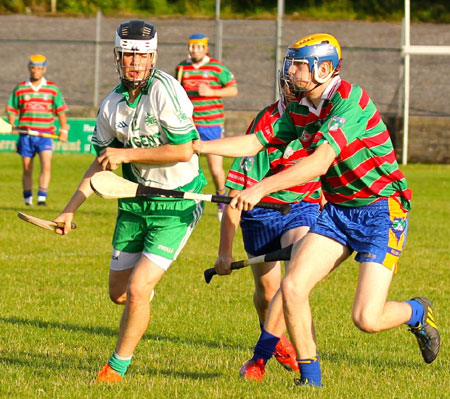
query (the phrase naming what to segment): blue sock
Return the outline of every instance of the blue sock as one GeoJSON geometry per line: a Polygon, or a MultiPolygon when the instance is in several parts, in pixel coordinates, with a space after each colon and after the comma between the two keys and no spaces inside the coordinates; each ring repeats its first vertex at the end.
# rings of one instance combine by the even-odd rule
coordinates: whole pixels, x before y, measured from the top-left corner
{"type": "Polygon", "coordinates": [[[132,356],[128,357],[123,357],[114,352],[114,353],[109,360],[108,363],[111,367],[112,368],[123,377],[124,377],[125,373],[126,373],[129,366],[130,365],[132,356]]]}
{"type": "Polygon", "coordinates": [[[33,193],[32,195],[32,190],[25,190],[24,189],[23,194],[24,199],[26,199],[30,197],[32,197],[33,193]]]}
{"type": "Polygon", "coordinates": [[[261,358],[263,359],[265,363],[272,357],[276,346],[280,339],[280,338],[273,335],[268,332],[263,328],[259,339],[254,349],[254,357],[250,360],[254,360],[261,358]]]}
{"type": "Polygon", "coordinates": [[[412,307],[412,313],[411,318],[408,322],[404,323],[411,327],[416,327],[418,324],[423,322],[424,312],[424,308],[422,304],[416,300],[412,299],[414,300],[409,300],[405,301],[407,303],[412,307]]]}
{"type": "Polygon", "coordinates": [[[317,356],[310,359],[297,359],[299,365],[300,371],[300,375],[302,379],[307,379],[309,384],[319,386],[321,386],[321,370],[320,366],[319,357],[317,356]]]}

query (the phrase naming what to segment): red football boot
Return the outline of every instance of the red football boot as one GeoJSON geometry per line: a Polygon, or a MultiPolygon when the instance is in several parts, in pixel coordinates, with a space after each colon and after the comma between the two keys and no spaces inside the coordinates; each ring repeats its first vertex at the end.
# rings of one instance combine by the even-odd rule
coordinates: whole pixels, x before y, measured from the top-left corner
{"type": "Polygon", "coordinates": [[[292,344],[287,338],[284,333],[283,333],[275,349],[274,355],[276,359],[286,370],[291,371],[299,371],[298,363],[296,359],[296,354],[295,349],[292,344]]]}
{"type": "Polygon", "coordinates": [[[245,363],[241,368],[239,372],[240,376],[247,379],[261,381],[264,377],[265,367],[265,363],[263,359],[256,359],[256,361],[250,360],[245,363]]]}

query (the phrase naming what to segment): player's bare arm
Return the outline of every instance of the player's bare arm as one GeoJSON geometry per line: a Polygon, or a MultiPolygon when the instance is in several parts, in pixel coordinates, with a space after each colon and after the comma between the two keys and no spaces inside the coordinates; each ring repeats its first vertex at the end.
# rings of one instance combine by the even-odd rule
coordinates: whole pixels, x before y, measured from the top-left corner
{"type": "Polygon", "coordinates": [[[68,140],[68,136],[69,126],[67,122],[67,117],[65,112],[62,112],[58,114],[58,119],[60,124],[59,135],[59,140],[62,142],[67,142],[68,140]]]}
{"type": "Polygon", "coordinates": [[[237,86],[224,87],[219,89],[215,89],[211,88],[208,84],[204,83],[201,83],[198,87],[198,92],[200,96],[205,97],[233,97],[237,96],[238,92],[238,90],[237,86]]]}
{"type": "Polygon", "coordinates": [[[193,142],[194,153],[202,154],[211,154],[234,157],[240,157],[256,155],[259,152],[264,148],[255,135],[250,135],[230,137],[221,139],[206,141],[197,140],[193,142]]]}
{"type": "Polygon", "coordinates": [[[103,171],[104,170],[115,170],[120,164],[134,162],[152,164],[164,164],[176,162],[186,162],[190,160],[194,153],[192,146],[192,142],[188,142],[183,144],[177,145],[166,144],[158,147],[150,148],[125,148],[125,149],[109,147],[102,151],[97,159],[103,171]]]}
{"type": "Polygon", "coordinates": [[[100,165],[96,158],[87,170],[82,179],[77,189],[74,193],[72,197],[58,217],[53,220],[56,222],[64,222],[65,226],[64,229],[59,228],[55,228],[55,233],[62,235],[69,234],[71,230],[71,225],[73,218],[73,216],[76,211],[93,193],[93,191],[90,185],[90,178],[96,173],[102,170],[100,165]]]}
{"type": "Polygon", "coordinates": [[[253,209],[254,205],[267,195],[295,185],[305,183],[326,173],[336,156],[336,154],[330,144],[326,143],[319,146],[313,154],[301,160],[295,165],[263,180],[255,185],[240,192],[234,197],[229,206],[244,211],[253,209]]]}
{"type": "MultiPolygon", "coordinates": [[[[240,222],[241,211],[234,209],[227,206],[224,212],[221,223],[220,238],[218,257],[214,265],[217,274],[222,275],[231,274],[231,263],[234,262],[233,253],[233,241],[240,222]]],[[[240,190],[231,190],[229,194],[234,197],[240,190]]]]}

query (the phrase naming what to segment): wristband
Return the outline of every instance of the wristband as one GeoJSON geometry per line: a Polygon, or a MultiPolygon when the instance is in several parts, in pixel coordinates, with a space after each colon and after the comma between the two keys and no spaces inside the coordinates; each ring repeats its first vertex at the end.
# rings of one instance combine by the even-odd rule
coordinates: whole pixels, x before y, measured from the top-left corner
{"type": "Polygon", "coordinates": [[[64,129],[60,129],[59,131],[60,133],[64,133],[68,134],[68,130],[64,129]]]}

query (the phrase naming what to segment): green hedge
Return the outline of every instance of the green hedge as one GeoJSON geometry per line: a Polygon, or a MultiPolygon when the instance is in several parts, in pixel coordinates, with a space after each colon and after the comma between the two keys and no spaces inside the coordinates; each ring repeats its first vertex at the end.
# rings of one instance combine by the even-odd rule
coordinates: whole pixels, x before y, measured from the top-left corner
{"type": "MultiPolygon", "coordinates": [[[[92,15],[99,9],[105,14],[116,15],[124,13],[130,14],[175,15],[181,15],[214,17],[215,11],[215,0],[95,0],[91,1],[83,0],[57,0],[57,11],[60,13],[92,15]]],[[[401,20],[404,12],[404,0],[305,0],[301,2],[297,0],[285,0],[285,15],[300,18],[339,19],[401,20]]],[[[221,0],[222,16],[226,18],[237,17],[271,17],[276,15],[277,0],[221,0]]],[[[423,0],[411,0],[411,18],[416,21],[449,23],[450,19],[450,0],[428,0],[425,7],[423,0]]],[[[0,14],[29,12],[39,14],[50,12],[50,0],[0,0],[0,14]]]]}

